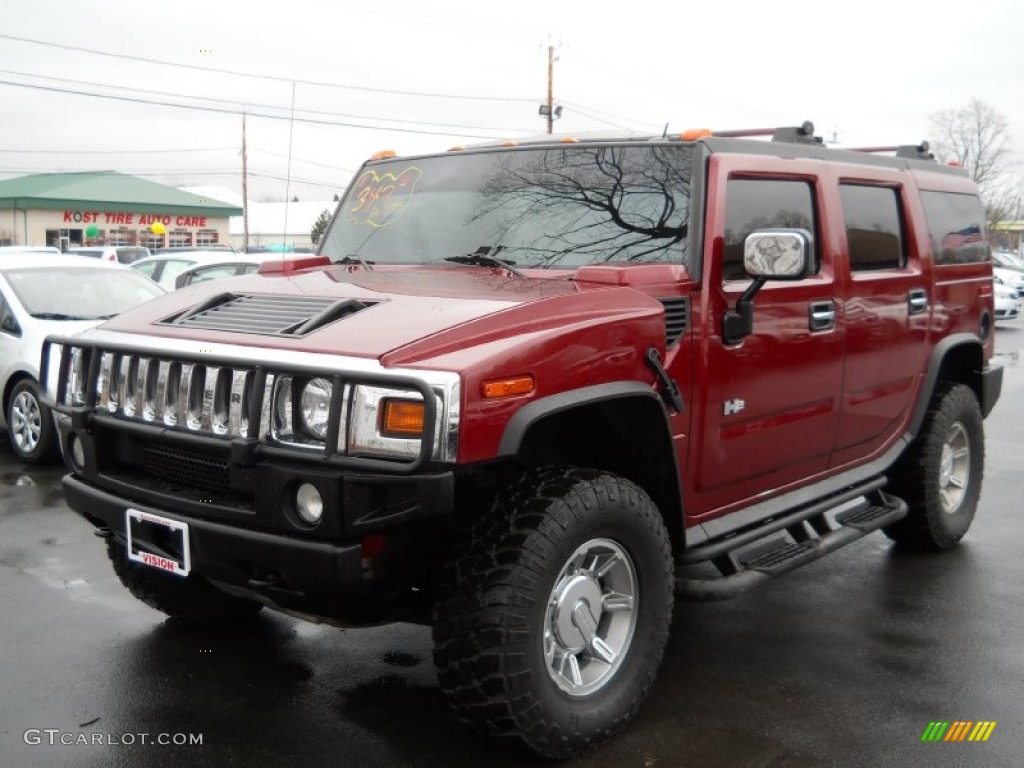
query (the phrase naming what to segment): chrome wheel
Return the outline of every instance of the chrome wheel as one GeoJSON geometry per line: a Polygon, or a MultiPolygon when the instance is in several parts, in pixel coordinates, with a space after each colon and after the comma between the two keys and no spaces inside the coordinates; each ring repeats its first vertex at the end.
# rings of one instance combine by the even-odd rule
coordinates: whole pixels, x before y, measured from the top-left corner
{"type": "Polygon", "coordinates": [[[43,421],[40,406],[37,400],[30,391],[24,390],[16,394],[11,404],[9,414],[9,429],[15,449],[21,454],[26,455],[33,453],[36,449],[40,441],[43,421]]]}
{"type": "Polygon", "coordinates": [[[951,425],[941,449],[939,485],[939,498],[943,511],[948,514],[953,514],[958,511],[965,495],[970,476],[971,455],[970,442],[966,429],[961,422],[957,421],[951,425]]]}
{"type": "Polygon", "coordinates": [[[636,570],[629,554],[617,543],[608,539],[593,539],[580,546],[566,562],[556,580],[548,601],[543,638],[543,648],[548,674],[564,693],[576,697],[590,695],[611,681],[628,652],[636,624],[639,606],[636,570]]]}

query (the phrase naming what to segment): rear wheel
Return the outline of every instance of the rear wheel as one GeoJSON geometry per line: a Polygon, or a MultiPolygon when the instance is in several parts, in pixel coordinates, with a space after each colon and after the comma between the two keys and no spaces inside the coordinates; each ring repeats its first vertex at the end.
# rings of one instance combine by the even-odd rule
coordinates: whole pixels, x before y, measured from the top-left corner
{"type": "Polygon", "coordinates": [[[460,557],[449,565],[434,622],[435,659],[442,688],[457,714],[491,734],[513,738],[541,756],[563,758],[609,738],[636,713],[653,683],[667,640],[673,605],[672,560],[668,535],[656,507],[641,489],[625,479],[591,470],[547,468],[529,473],[508,489],[489,514],[481,517],[458,550],[460,557]]]}
{"type": "Polygon", "coordinates": [[[131,594],[149,606],[172,617],[200,624],[228,624],[252,618],[262,607],[260,603],[226,594],[195,573],[183,578],[127,559],[125,546],[113,539],[107,539],[108,553],[115,573],[131,594]]]}
{"type": "Polygon", "coordinates": [[[920,433],[892,471],[888,490],[908,502],[909,512],[904,519],[883,529],[891,539],[906,544],[936,549],[948,549],[956,545],[966,533],[974,517],[981,490],[984,465],[984,434],[981,410],[973,390],[963,384],[945,385],[936,392],[920,433]]]}

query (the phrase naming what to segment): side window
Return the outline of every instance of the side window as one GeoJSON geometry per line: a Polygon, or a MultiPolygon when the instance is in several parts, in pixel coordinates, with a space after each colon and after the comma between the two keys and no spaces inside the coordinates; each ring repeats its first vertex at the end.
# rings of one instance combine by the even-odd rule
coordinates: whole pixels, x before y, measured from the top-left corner
{"type": "Polygon", "coordinates": [[[841,184],[839,189],[845,221],[850,268],[853,272],[903,268],[907,262],[902,212],[898,190],[893,188],[850,184],[841,184]]]}
{"type": "Polygon", "coordinates": [[[152,279],[158,262],[148,262],[134,267],[138,272],[152,279]]]}
{"type": "Polygon", "coordinates": [[[968,194],[922,191],[921,197],[929,227],[936,264],[956,264],[988,261],[991,257],[991,250],[987,240],[985,212],[978,196],[968,194]]]}
{"type": "Polygon", "coordinates": [[[815,264],[820,263],[817,254],[818,233],[814,202],[813,185],[806,181],[796,181],[768,179],[730,179],[727,183],[727,203],[724,250],[723,255],[723,280],[749,280],[743,266],[743,250],[746,237],[756,230],[771,228],[797,228],[804,229],[811,233],[815,264]]]}
{"type": "Polygon", "coordinates": [[[16,336],[21,336],[21,329],[5,297],[0,293],[0,331],[16,336]]]}

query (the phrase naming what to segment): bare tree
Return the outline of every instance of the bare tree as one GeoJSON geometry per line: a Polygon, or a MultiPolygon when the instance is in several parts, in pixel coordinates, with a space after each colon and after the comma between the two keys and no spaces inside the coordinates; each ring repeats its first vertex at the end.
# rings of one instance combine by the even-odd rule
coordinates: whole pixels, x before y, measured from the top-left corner
{"type": "Polygon", "coordinates": [[[939,158],[945,161],[954,161],[963,166],[978,185],[986,210],[987,223],[990,231],[1000,222],[1020,218],[1024,188],[1021,179],[1013,173],[1013,145],[1006,118],[993,107],[975,98],[963,107],[936,112],[930,116],[930,130],[933,147],[939,158]]]}

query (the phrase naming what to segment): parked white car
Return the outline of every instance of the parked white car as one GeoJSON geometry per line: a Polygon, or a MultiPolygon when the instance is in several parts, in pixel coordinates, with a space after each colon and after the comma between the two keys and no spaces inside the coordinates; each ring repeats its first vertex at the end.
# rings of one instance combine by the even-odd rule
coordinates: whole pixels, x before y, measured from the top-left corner
{"type": "Polygon", "coordinates": [[[994,286],[994,295],[995,313],[996,321],[1016,319],[1019,316],[1021,300],[1014,289],[995,281],[994,286]]]}
{"type": "Polygon", "coordinates": [[[86,246],[69,248],[65,253],[90,257],[106,261],[117,262],[123,264],[129,264],[151,255],[148,248],[140,246],[86,246]]]}
{"type": "Polygon", "coordinates": [[[49,252],[11,250],[0,253],[0,390],[3,400],[3,417],[0,422],[7,432],[15,456],[28,463],[40,463],[57,456],[58,443],[52,418],[40,402],[39,366],[43,341],[48,334],[71,335],[97,325],[102,321],[165,292],[158,285],[120,264],[49,252]]]}
{"type": "Polygon", "coordinates": [[[1016,292],[1018,297],[1024,297],[1024,273],[1014,270],[996,266],[993,266],[993,279],[995,284],[1007,286],[1016,292]]]}
{"type": "Polygon", "coordinates": [[[133,263],[132,267],[169,290],[206,280],[256,272],[263,261],[282,258],[280,254],[248,254],[234,253],[225,249],[218,251],[189,251],[156,254],[133,263]]]}

